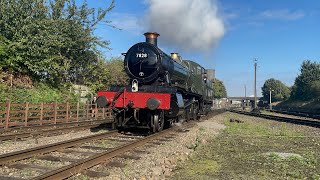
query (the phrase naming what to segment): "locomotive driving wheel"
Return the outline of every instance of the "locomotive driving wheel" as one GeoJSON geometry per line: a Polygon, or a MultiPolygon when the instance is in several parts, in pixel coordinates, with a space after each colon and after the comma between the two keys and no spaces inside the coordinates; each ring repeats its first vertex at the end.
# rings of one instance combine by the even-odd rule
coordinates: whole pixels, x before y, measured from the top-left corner
{"type": "Polygon", "coordinates": [[[154,133],[162,131],[164,126],[164,113],[161,109],[161,111],[155,111],[155,112],[151,114],[151,131],[154,133]]]}

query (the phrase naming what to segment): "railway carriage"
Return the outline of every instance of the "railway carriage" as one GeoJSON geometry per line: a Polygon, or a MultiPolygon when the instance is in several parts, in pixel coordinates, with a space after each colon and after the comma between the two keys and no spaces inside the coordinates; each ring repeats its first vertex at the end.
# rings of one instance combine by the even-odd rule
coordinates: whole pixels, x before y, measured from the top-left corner
{"type": "Polygon", "coordinates": [[[197,119],[200,115],[208,113],[212,105],[213,95],[212,82],[207,81],[207,76],[206,69],[195,62],[188,60],[182,60],[178,53],[171,53],[170,56],[157,47],[157,39],[160,34],[150,32],[144,34],[146,38],[146,42],[141,42],[134,45],[125,53],[124,66],[126,72],[130,78],[130,84],[124,87],[116,86],[111,87],[106,91],[99,91],[97,101],[98,107],[110,107],[113,111],[117,128],[120,130],[127,128],[147,128],[154,132],[161,131],[165,126],[169,126],[175,122],[192,119],[197,119]]]}

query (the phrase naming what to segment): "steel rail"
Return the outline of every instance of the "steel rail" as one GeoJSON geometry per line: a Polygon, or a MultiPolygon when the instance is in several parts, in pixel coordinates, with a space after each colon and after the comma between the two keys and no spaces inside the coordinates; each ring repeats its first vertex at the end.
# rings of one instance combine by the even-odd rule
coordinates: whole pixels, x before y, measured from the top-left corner
{"type": "Polygon", "coordinates": [[[300,117],[304,117],[309,118],[316,119],[320,120],[320,114],[313,113],[309,112],[311,113],[306,112],[292,111],[274,110],[276,109],[269,110],[271,109],[266,109],[266,111],[278,113],[283,114],[291,115],[300,117]]]}
{"type": "Polygon", "coordinates": [[[42,134],[51,134],[57,132],[61,133],[62,132],[66,132],[76,130],[86,129],[98,127],[102,124],[104,123],[108,124],[112,124],[112,122],[104,121],[100,122],[102,123],[88,122],[87,123],[89,124],[76,126],[76,124],[73,125],[75,126],[71,126],[62,128],[58,128],[41,130],[32,131],[20,133],[21,132],[8,134],[2,135],[0,135],[0,141],[9,140],[15,139],[14,140],[27,137],[31,137],[38,136],[42,134]]]}
{"type": "Polygon", "coordinates": [[[271,115],[255,113],[251,112],[240,111],[234,110],[228,110],[231,112],[252,116],[259,117],[267,119],[269,119],[281,122],[286,122],[294,124],[309,126],[314,127],[320,128],[320,121],[312,120],[306,120],[295,118],[283,117],[271,115]]]}
{"type": "MultiPolygon", "coordinates": [[[[32,137],[41,135],[46,134],[54,133],[57,132],[61,133],[62,132],[66,132],[74,130],[86,129],[98,127],[102,124],[100,123],[92,123],[90,124],[77,126],[73,126],[69,127],[52,129],[46,130],[41,130],[26,132],[22,133],[18,133],[10,134],[0,135],[0,141],[9,140],[14,140],[27,137],[32,137]]],[[[111,124],[113,122],[109,122],[111,124]]],[[[105,123],[109,123],[107,122],[105,122],[105,123]]]]}
{"type": "Polygon", "coordinates": [[[114,157],[119,155],[127,151],[131,150],[135,148],[143,145],[147,143],[160,137],[164,136],[173,132],[173,130],[175,130],[178,128],[171,128],[160,132],[146,137],[140,140],[121,146],[109,151],[101,153],[74,163],[60,168],[50,172],[44,174],[34,178],[36,180],[42,180],[46,179],[47,180],[64,179],[73,176],[82,171],[90,168],[103,162],[106,162],[114,157]]]}
{"type": "MultiPolygon", "coordinates": [[[[70,177],[80,172],[98,164],[102,162],[106,162],[112,158],[127,151],[145,144],[152,141],[152,140],[160,138],[177,130],[177,131],[182,130],[180,131],[185,132],[182,128],[186,129],[192,127],[195,123],[188,123],[187,126],[170,128],[171,129],[164,130],[156,134],[151,135],[144,138],[113,149],[87,158],[66,166],[60,168],[46,173],[33,178],[36,179],[62,179],[70,177]]],[[[79,138],[63,142],[60,142],[49,145],[34,148],[6,154],[0,156],[0,165],[8,164],[8,163],[32,157],[38,154],[42,154],[55,151],[56,150],[73,146],[82,143],[87,142],[91,140],[102,139],[117,133],[115,130],[111,132],[105,133],[91,136],[83,138],[79,138]]]]}
{"type": "Polygon", "coordinates": [[[18,151],[0,155],[0,165],[8,164],[8,163],[28,158],[38,154],[41,154],[51,152],[56,150],[73,146],[77,144],[84,143],[89,141],[101,139],[110,136],[117,134],[118,133],[117,129],[112,131],[108,132],[89,136],[73,139],[66,141],[51,144],[37,147],[29,149],[18,151]]]}
{"type": "Polygon", "coordinates": [[[40,126],[41,125],[25,126],[11,127],[8,129],[0,129],[0,134],[9,133],[12,131],[25,131],[38,129],[42,130],[43,129],[50,128],[54,127],[54,128],[58,127],[69,126],[77,125],[91,123],[100,123],[107,122],[105,123],[112,122],[113,122],[113,119],[105,119],[101,120],[94,120],[78,121],[68,122],[53,124],[47,124],[40,126]]]}

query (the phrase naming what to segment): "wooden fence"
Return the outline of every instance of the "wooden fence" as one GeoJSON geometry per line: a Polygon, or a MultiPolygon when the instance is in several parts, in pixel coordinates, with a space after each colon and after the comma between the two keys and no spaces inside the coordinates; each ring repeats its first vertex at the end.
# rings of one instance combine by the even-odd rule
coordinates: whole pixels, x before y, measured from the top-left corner
{"type": "Polygon", "coordinates": [[[85,103],[87,104],[79,103],[68,103],[58,104],[57,102],[49,104],[42,103],[38,104],[31,104],[27,102],[22,104],[14,103],[9,100],[5,103],[0,103],[0,128],[4,128],[6,129],[11,127],[24,126],[42,125],[49,124],[56,124],[61,123],[82,121],[93,120],[112,119],[111,110],[110,108],[97,108],[95,104],[85,103]]]}

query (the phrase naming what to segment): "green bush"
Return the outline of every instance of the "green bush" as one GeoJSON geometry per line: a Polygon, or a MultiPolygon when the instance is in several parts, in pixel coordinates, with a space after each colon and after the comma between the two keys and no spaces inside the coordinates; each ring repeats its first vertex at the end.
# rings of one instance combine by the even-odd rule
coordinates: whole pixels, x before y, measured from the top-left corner
{"type": "Polygon", "coordinates": [[[320,80],[316,80],[316,81],[311,82],[310,88],[310,92],[313,96],[314,97],[320,97],[320,80]]]}
{"type": "Polygon", "coordinates": [[[19,103],[29,102],[30,103],[39,103],[41,102],[48,103],[56,101],[59,102],[64,102],[68,101],[71,102],[75,102],[78,100],[78,96],[74,94],[66,89],[60,89],[54,88],[44,84],[39,84],[35,86],[35,87],[31,89],[21,88],[17,88],[13,87],[12,89],[2,84],[2,86],[0,83],[0,102],[5,102],[7,98],[8,100],[9,98],[12,102],[19,103]]]}
{"type": "Polygon", "coordinates": [[[292,89],[291,98],[293,100],[311,100],[319,97],[320,83],[319,78],[320,80],[320,63],[316,62],[312,62],[309,60],[306,61],[305,60],[301,66],[300,73],[296,79],[294,85],[292,89]]]}
{"type": "Polygon", "coordinates": [[[4,84],[0,83],[0,102],[4,102],[6,99],[6,94],[7,96],[6,90],[7,92],[6,86],[4,84]]]}

